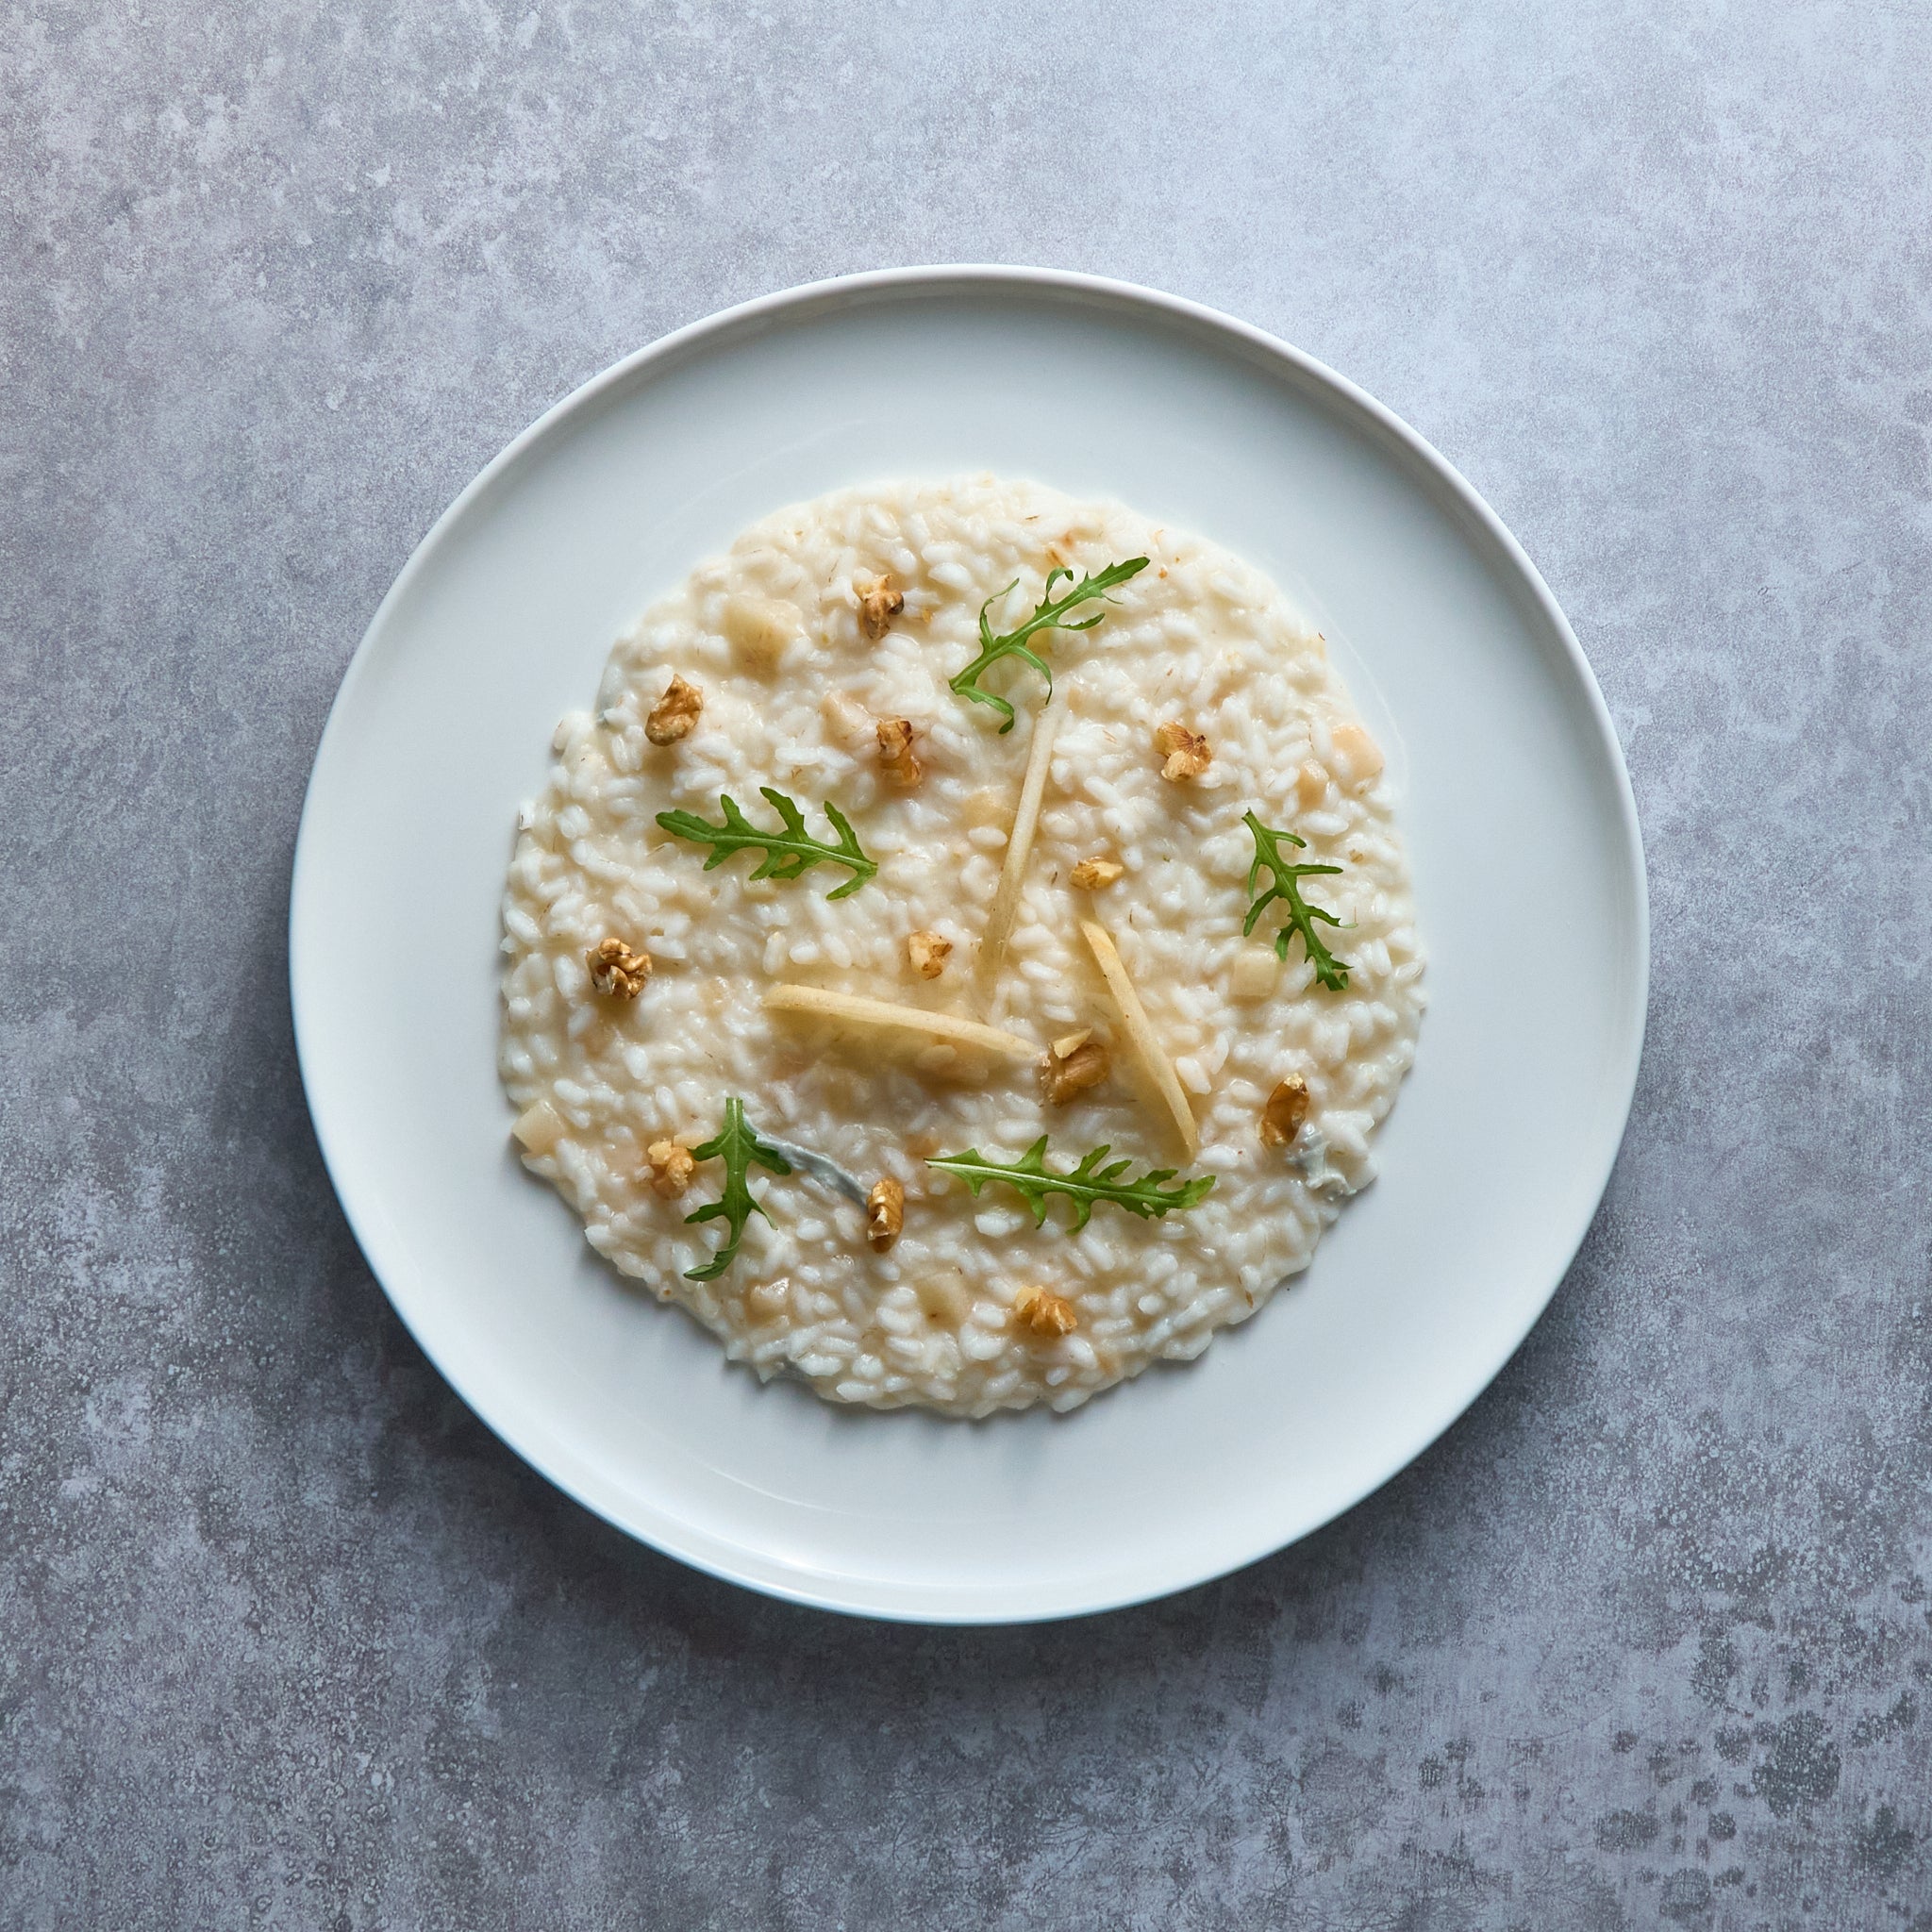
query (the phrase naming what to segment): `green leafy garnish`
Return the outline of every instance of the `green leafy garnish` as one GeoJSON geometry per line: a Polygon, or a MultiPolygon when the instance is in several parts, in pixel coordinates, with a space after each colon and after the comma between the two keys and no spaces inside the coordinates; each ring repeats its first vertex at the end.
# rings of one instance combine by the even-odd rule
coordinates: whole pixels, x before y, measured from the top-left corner
{"type": "Polygon", "coordinates": [[[1291,933],[1299,933],[1318,981],[1331,991],[1346,989],[1350,966],[1333,956],[1314,930],[1317,920],[1340,928],[1340,919],[1324,909],[1307,905],[1301,895],[1299,881],[1306,876],[1341,874],[1342,868],[1332,864],[1292,863],[1282,857],[1279,841],[1304,850],[1307,842],[1290,831],[1266,828],[1251,808],[1242,819],[1254,837],[1257,854],[1249,874],[1247,889],[1252,895],[1264,867],[1274,880],[1270,889],[1251,906],[1242,930],[1251,935],[1265,908],[1278,898],[1288,907],[1289,922],[1275,933],[1275,948],[1281,959],[1287,959],[1291,933]]]}
{"type": "Polygon", "coordinates": [[[1057,601],[1053,596],[1054,586],[1062,576],[1072,582],[1074,573],[1061,566],[1046,577],[1042,598],[1031,618],[1010,633],[993,636],[988,616],[991,605],[1018,587],[1018,578],[983,604],[979,617],[980,652],[971,664],[950,681],[950,688],[958,694],[999,710],[1007,720],[999,728],[1002,735],[1013,728],[1015,714],[1011,704],[977,684],[980,674],[1004,657],[1012,656],[1034,667],[1046,680],[1049,698],[1053,688],[1052,671],[1046,661],[1026,646],[1028,638],[1053,627],[1075,632],[1092,628],[1106,617],[1104,609],[1080,622],[1067,622],[1064,614],[1083,603],[1099,598],[1146,567],[1150,559],[1143,556],[1109,565],[1098,574],[1087,575],[1057,601]]]}
{"type": "Polygon", "coordinates": [[[789,1159],[762,1141],[747,1121],[742,1101],[735,1097],[726,1099],[723,1128],[715,1138],[691,1150],[695,1161],[723,1158],[726,1170],[723,1197],[684,1217],[689,1224],[723,1217],[730,1223],[730,1236],[708,1263],[686,1273],[685,1278],[700,1282],[719,1277],[734,1261],[752,1212],[771,1221],[748,1189],[748,1172],[754,1162],[778,1175],[790,1175],[793,1171],[789,1159]]]}
{"type": "Polygon", "coordinates": [[[760,787],[761,795],[780,814],[782,832],[762,832],[750,824],[731,795],[721,794],[724,824],[717,826],[688,811],[667,811],[657,814],[657,824],[675,836],[716,848],[703,869],[709,872],[737,851],[756,849],[766,855],[750,876],[754,879],[794,879],[816,864],[828,860],[849,868],[855,876],[826,895],[828,900],[841,899],[876,874],[878,864],[864,854],[848,821],[829,800],[822,808],[840,839],[836,845],[813,838],[807,832],[802,812],[794,802],[774,788],[760,787]]]}
{"type": "Polygon", "coordinates": [[[985,1157],[974,1147],[958,1155],[930,1157],[928,1164],[961,1176],[975,1200],[988,1181],[999,1180],[1022,1194],[1031,1206],[1037,1226],[1045,1223],[1048,1194],[1062,1194],[1075,1205],[1071,1233],[1084,1229],[1097,1202],[1110,1202],[1141,1218],[1163,1218],[1169,1211],[1195,1207],[1215,1187],[1214,1176],[1200,1176],[1165,1189],[1162,1184],[1173,1180],[1176,1170],[1158,1168],[1133,1181],[1123,1178],[1132,1162],[1125,1158],[1103,1168],[1101,1164],[1111,1149],[1104,1144],[1090,1152],[1074,1170],[1062,1174],[1051,1173],[1044,1164],[1049,1137],[1041,1136],[1017,1162],[1006,1163],[985,1157]]]}

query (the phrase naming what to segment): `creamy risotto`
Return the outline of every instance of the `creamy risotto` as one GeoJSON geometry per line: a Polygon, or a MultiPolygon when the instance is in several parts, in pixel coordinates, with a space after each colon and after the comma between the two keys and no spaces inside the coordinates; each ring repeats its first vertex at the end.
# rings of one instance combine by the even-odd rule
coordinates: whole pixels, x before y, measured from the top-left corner
{"type": "Polygon", "coordinates": [[[762,1377],[790,1374],[835,1401],[979,1415],[1043,1401],[1062,1410],[1159,1359],[1191,1359],[1307,1265],[1325,1224],[1374,1173],[1370,1142],[1412,1059],[1422,1008],[1422,954],[1382,758],[1314,633],[1269,582],[1226,552],[1108,503],[1077,502],[1035,484],[986,477],[840,492],[768,518],[648,613],[612,653],[593,708],[560,722],[548,786],[523,812],[506,892],[501,1069],[525,1165],[559,1189],[613,1267],[685,1308],[762,1377]]]}

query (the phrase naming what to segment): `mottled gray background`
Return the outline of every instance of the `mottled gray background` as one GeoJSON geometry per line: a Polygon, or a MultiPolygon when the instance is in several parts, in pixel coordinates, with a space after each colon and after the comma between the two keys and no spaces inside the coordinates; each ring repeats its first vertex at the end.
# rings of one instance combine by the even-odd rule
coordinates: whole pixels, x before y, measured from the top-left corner
{"type": "Polygon", "coordinates": [[[575,0],[233,5],[0,5],[0,1922],[14,1927],[1240,1926],[1465,1928],[1932,1926],[1932,1338],[1924,1204],[1932,611],[1932,12],[1918,5],[1324,5],[917,8],[878,0],[730,11],[575,0]],[[339,675],[382,591],[433,516],[508,437],[578,381],[656,334],[742,297],[836,271],[929,258],[1042,261],[1146,280],[1252,318],[1340,367],[1424,429],[1500,508],[1571,611],[1624,733],[1649,841],[1657,936],[1649,1046],[1624,1156],[1581,1259],[1521,1356],[1445,1441],[1342,1523],[1252,1571],[1154,1607],[1048,1629],[926,1634],[775,1607],[632,1547],[518,1465],[425,1365],[358,1257],[314,1149],[293,1066],[282,943],[291,845],[307,770],[339,675]]]}

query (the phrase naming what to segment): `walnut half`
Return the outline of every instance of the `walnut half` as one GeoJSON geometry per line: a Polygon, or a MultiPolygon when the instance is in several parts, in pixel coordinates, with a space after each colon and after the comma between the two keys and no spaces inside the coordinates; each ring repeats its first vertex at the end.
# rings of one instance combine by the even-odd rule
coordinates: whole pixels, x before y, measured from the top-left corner
{"type": "Polygon", "coordinates": [[[653,964],[647,952],[633,948],[616,937],[608,937],[588,951],[586,960],[593,988],[602,995],[628,1000],[637,998],[650,975],[653,964]]]}
{"type": "Polygon", "coordinates": [[[1061,1041],[1040,1059],[1039,1068],[1042,1095],[1051,1106],[1066,1106],[1079,1093],[1103,1082],[1110,1073],[1110,1055],[1107,1046],[1091,1039],[1077,1040],[1063,1055],[1058,1049],[1061,1041]]]}
{"type": "Polygon", "coordinates": [[[913,750],[914,728],[910,721],[903,718],[880,719],[876,725],[878,758],[888,782],[900,789],[910,790],[922,781],[923,768],[913,750]]]}
{"type": "Polygon", "coordinates": [[[692,730],[702,710],[704,700],[701,689],[689,683],[680,675],[675,674],[663,695],[648,715],[645,725],[645,736],[653,746],[665,747],[681,740],[692,730]]]}
{"type": "Polygon", "coordinates": [[[867,1202],[867,1240],[874,1251],[882,1253],[889,1250],[904,1227],[905,1187],[894,1177],[888,1175],[877,1181],[869,1192],[867,1202]]]}
{"type": "Polygon", "coordinates": [[[651,1143],[646,1151],[653,1190],[662,1197],[674,1198],[683,1193],[694,1178],[696,1163],[691,1152],[682,1145],[667,1140],[651,1143]]]}
{"type": "Polygon", "coordinates": [[[861,580],[855,581],[854,588],[858,595],[858,614],[861,629],[868,639],[876,641],[885,636],[892,621],[904,611],[905,595],[893,586],[891,576],[887,575],[873,580],[861,590],[861,580]]]}
{"type": "Polygon", "coordinates": [[[1013,1313],[1016,1324],[1029,1335],[1041,1340],[1056,1340],[1072,1333],[1077,1325],[1077,1317],[1070,1300],[1037,1287],[1023,1290],[1014,1304],[1013,1313]]]}
{"type": "Polygon", "coordinates": [[[1077,861],[1070,872],[1069,882],[1074,889],[1090,891],[1102,890],[1117,882],[1124,874],[1124,867],[1118,860],[1093,855],[1077,861]]]}
{"type": "Polygon", "coordinates": [[[1213,756],[1207,737],[1177,721],[1169,721],[1158,727],[1155,735],[1155,748],[1165,759],[1161,772],[1162,777],[1171,782],[1183,782],[1199,776],[1207,771],[1213,756]]]}
{"type": "Polygon", "coordinates": [[[914,971],[923,978],[935,979],[943,973],[947,959],[954,946],[951,941],[935,932],[921,930],[909,935],[907,941],[908,959],[914,971]]]}
{"type": "Polygon", "coordinates": [[[1307,1121],[1311,1108],[1310,1094],[1305,1080],[1297,1075],[1278,1083],[1264,1105],[1258,1131],[1261,1141],[1270,1148],[1283,1148],[1292,1142],[1307,1121]]]}

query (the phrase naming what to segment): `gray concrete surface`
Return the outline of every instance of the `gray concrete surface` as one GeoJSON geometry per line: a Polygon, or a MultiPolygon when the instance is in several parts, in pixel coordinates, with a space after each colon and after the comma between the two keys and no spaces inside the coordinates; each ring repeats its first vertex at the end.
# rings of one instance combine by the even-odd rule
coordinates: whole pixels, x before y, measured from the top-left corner
{"type": "Polygon", "coordinates": [[[1915,5],[1236,6],[664,6],[12,0],[0,37],[0,1924],[26,1927],[1932,1927],[1932,1335],[1925,1206],[1932,643],[1932,15],[1915,5]],[[306,771],[340,672],[382,591],[437,510],[535,412],[635,344],[735,299],[832,271],[935,258],[1058,263],[1150,281],[1251,317],[1344,369],[1438,441],[1516,528],[1574,617],[1624,732],[1650,843],[1657,936],[1650,1043],[1628,1142],[1591,1240],[1546,1319],[1486,1398],[1424,1461],[1330,1530],[1247,1573],[1153,1607],[1058,1628],[946,1635],[779,1608],[629,1546],[510,1459],[419,1357],[357,1255],[311,1142],[293,1064],[282,952],[289,863],[306,771]]]}

